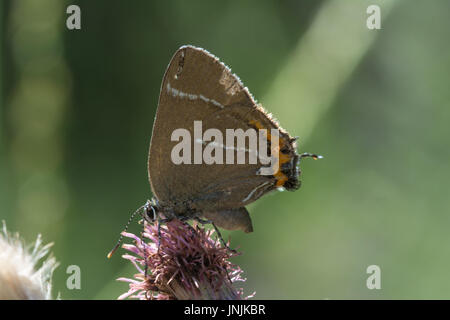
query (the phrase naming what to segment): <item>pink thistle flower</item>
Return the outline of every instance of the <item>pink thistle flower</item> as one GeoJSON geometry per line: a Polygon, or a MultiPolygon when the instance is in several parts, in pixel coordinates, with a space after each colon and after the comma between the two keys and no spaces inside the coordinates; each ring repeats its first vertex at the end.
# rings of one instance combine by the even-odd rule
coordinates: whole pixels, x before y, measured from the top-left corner
{"type": "Polygon", "coordinates": [[[236,265],[230,263],[229,258],[239,255],[222,246],[219,241],[212,238],[213,231],[196,226],[192,227],[176,219],[161,226],[161,236],[158,252],[158,244],[159,240],[157,224],[150,224],[146,223],[143,238],[149,239],[148,244],[132,233],[122,232],[123,236],[133,239],[135,244],[125,244],[121,246],[133,254],[123,254],[123,258],[129,260],[136,268],[138,273],[134,275],[134,279],[122,278],[117,279],[129,283],[129,290],[117,299],[134,298],[144,300],[148,299],[167,300],[171,299],[184,300],[188,299],[197,300],[230,300],[243,299],[243,290],[233,288],[233,282],[246,280],[241,277],[243,271],[236,265]],[[148,270],[145,278],[145,269],[146,263],[148,270]]]}

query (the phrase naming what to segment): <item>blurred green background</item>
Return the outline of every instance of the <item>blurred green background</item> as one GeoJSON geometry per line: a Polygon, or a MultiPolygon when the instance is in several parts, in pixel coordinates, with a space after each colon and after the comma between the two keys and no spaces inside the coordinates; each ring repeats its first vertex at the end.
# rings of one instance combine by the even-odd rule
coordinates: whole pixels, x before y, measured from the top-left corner
{"type": "MultiPolygon", "coordinates": [[[[340,0],[304,1],[110,1],[11,0],[1,2],[0,217],[5,220],[10,230],[19,231],[28,242],[42,232],[45,241],[55,243],[53,252],[61,264],[55,273],[54,290],[64,299],[114,299],[127,290],[127,284],[114,281],[119,276],[131,277],[135,270],[128,262],[120,258],[121,250],[109,261],[106,256],[132,212],[152,196],[146,173],[147,154],[162,76],[171,57],[180,45],[189,44],[204,47],[230,66],[254,95],[292,135],[299,136],[299,150],[324,154],[323,161],[302,161],[303,187],[296,192],[280,192],[269,195],[249,206],[255,229],[255,233],[223,232],[244,254],[233,260],[242,267],[248,280],[242,285],[248,295],[254,291],[258,299],[450,299],[450,202],[448,182],[450,178],[450,78],[450,1],[340,0]],[[81,30],[67,30],[66,9],[71,3],[81,7],[81,30]],[[381,31],[366,28],[367,6],[377,3],[381,9],[381,31]],[[78,265],[81,269],[81,290],[67,290],[68,265],[78,265]],[[381,290],[367,290],[368,265],[378,265],[381,269],[381,290]]],[[[140,232],[136,222],[130,230],[140,232]]]]}

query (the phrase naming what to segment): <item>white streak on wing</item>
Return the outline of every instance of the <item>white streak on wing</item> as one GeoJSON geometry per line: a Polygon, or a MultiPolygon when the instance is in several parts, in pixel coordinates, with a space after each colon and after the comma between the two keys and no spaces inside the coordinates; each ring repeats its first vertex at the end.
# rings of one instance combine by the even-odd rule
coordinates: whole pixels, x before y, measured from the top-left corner
{"type": "Polygon", "coordinates": [[[186,93],[180,90],[176,89],[171,86],[169,82],[168,82],[166,88],[167,86],[167,92],[173,96],[174,97],[178,97],[182,99],[186,99],[186,98],[192,101],[199,99],[207,103],[211,103],[216,106],[223,109],[224,107],[222,104],[213,99],[210,99],[201,94],[200,95],[194,94],[186,93]]]}
{"type": "Polygon", "coordinates": [[[257,190],[266,185],[270,183],[268,182],[264,182],[264,183],[258,186],[249,193],[246,198],[241,201],[244,202],[245,202],[249,200],[257,190]]]}
{"type": "Polygon", "coordinates": [[[234,150],[238,152],[240,152],[241,151],[255,154],[257,158],[259,158],[259,154],[258,151],[250,149],[245,148],[237,148],[233,146],[228,146],[214,141],[208,142],[208,143],[200,139],[196,139],[195,142],[200,144],[207,145],[211,145],[215,147],[219,147],[224,149],[227,150],[234,150]]]}
{"type": "Polygon", "coordinates": [[[200,94],[199,98],[204,101],[208,103],[210,102],[215,105],[223,109],[224,107],[224,106],[215,100],[214,99],[210,99],[206,97],[201,94],[200,94]]]}

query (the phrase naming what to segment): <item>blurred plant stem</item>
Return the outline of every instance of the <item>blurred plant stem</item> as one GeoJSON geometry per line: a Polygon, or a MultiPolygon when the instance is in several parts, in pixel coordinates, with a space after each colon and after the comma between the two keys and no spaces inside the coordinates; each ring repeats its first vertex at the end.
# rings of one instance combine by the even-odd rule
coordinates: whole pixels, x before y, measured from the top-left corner
{"type": "MultiPolygon", "coordinates": [[[[378,1],[347,1],[334,0],[325,2],[307,32],[301,39],[282,70],[278,73],[268,93],[262,100],[263,104],[270,110],[274,110],[277,117],[286,128],[300,137],[300,143],[305,142],[318,122],[332,104],[340,89],[346,82],[364,56],[375,42],[377,35],[383,30],[369,30],[366,26],[366,8],[378,1]],[[297,106],[298,112],[292,113],[293,105],[297,106]]],[[[382,5],[382,23],[385,23],[386,19],[394,6],[401,1],[384,1],[382,5]]]]}
{"type": "Polygon", "coordinates": [[[64,56],[63,42],[65,2],[54,0],[44,0],[40,1],[22,0],[10,2],[10,11],[6,30],[13,55],[12,64],[6,69],[14,74],[7,77],[16,80],[12,82],[5,115],[8,126],[6,149],[12,183],[17,185],[19,191],[15,194],[14,219],[24,222],[22,232],[26,234],[36,230],[55,238],[55,232],[63,232],[61,228],[48,227],[54,223],[63,224],[62,217],[66,211],[68,204],[68,195],[65,176],[61,173],[64,156],[64,136],[62,132],[66,124],[66,115],[71,88],[71,79],[64,56]]]}

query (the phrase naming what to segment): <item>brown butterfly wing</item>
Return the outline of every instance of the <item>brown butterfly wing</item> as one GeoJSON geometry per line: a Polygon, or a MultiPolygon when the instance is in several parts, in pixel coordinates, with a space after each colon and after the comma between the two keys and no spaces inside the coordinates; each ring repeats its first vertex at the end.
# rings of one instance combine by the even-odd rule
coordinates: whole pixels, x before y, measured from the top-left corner
{"type": "MultiPolygon", "coordinates": [[[[148,163],[150,183],[155,196],[161,202],[173,206],[187,202],[191,203],[193,208],[200,211],[241,207],[255,200],[267,192],[280,186],[276,177],[257,175],[262,164],[188,164],[176,165],[171,160],[172,149],[179,141],[171,141],[171,135],[174,130],[184,128],[190,131],[192,140],[194,136],[194,121],[202,120],[203,132],[210,128],[215,128],[225,133],[225,129],[229,128],[246,130],[254,127],[255,120],[263,129],[278,128],[277,124],[269,118],[262,108],[257,106],[251,95],[236,76],[232,74],[230,69],[205,50],[185,45],[176,52],[167,69],[162,83],[157,114],[154,125],[148,163]]],[[[281,138],[285,141],[292,141],[289,135],[281,130],[281,138]]],[[[295,148],[290,142],[288,147],[295,148]]]]}

